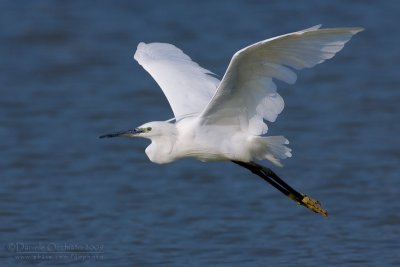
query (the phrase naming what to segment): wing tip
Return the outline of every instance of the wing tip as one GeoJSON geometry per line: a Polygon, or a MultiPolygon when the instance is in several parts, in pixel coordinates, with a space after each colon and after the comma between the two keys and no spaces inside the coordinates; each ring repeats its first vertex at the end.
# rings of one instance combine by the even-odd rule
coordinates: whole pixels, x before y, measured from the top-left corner
{"type": "Polygon", "coordinates": [[[362,27],[353,27],[348,29],[350,30],[350,31],[353,35],[363,31],[366,29],[362,27]]]}
{"type": "Polygon", "coordinates": [[[301,33],[310,31],[323,30],[346,30],[353,34],[356,34],[365,30],[365,28],[361,27],[347,27],[323,28],[321,30],[322,24],[319,24],[302,30],[300,30],[301,33]]]}
{"type": "Polygon", "coordinates": [[[133,56],[134,59],[139,62],[141,58],[141,55],[143,50],[146,45],[146,43],[142,42],[140,42],[137,46],[137,48],[133,56]]]}

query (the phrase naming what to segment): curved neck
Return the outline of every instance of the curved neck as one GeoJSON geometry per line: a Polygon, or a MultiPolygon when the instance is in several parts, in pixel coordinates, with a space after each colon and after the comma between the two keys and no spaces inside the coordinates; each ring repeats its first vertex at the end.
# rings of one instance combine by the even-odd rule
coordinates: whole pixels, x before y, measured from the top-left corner
{"type": "Polygon", "coordinates": [[[151,140],[151,144],[147,147],[145,151],[150,160],[153,162],[162,164],[163,163],[167,163],[172,162],[175,158],[173,155],[173,149],[177,139],[178,132],[175,125],[170,123],[164,122],[159,122],[157,126],[153,128],[154,132],[153,134],[145,137],[151,140]]]}

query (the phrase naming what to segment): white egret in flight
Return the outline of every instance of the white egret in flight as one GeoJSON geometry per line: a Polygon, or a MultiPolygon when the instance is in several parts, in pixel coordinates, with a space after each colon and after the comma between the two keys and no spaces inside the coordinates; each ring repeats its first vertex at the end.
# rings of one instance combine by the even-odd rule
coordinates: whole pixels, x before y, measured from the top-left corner
{"type": "Polygon", "coordinates": [[[100,138],[121,136],[149,138],[152,143],[144,150],[151,161],[160,164],[169,163],[184,158],[193,158],[203,161],[231,161],[248,169],[268,182],[294,201],[326,217],[328,212],[321,207],[319,202],[312,198],[298,192],[288,185],[271,170],[255,162],[257,160],[267,160],[281,167],[281,160],[292,156],[291,149],[286,146],[289,142],[284,136],[266,136],[268,127],[265,121],[274,122],[284,107],[284,101],[278,93],[275,79],[291,84],[295,83],[297,77],[295,70],[312,67],[334,56],[353,35],[363,30],[362,28],[334,28],[320,29],[321,24],[310,28],[261,41],[246,47],[235,53],[221,81],[216,78],[210,71],[201,67],[174,45],[165,43],[139,43],[134,58],[155,80],[161,88],[168,100],[175,117],[171,120],[148,122],[132,130],[122,131],[100,136],[100,138]]]}

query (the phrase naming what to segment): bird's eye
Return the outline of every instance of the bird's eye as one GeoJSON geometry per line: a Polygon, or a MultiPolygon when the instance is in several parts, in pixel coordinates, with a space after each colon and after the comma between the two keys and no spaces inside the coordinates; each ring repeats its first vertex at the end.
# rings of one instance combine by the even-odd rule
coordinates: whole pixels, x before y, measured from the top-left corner
{"type": "Polygon", "coordinates": [[[147,127],[147,129],[146,129],[148,132],[152,130],[152,128],[151,127],[147,127]]]}

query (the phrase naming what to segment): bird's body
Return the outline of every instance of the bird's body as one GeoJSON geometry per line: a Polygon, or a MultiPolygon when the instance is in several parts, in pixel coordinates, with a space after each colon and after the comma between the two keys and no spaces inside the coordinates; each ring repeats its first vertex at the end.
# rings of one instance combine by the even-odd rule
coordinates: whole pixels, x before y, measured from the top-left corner
{"type": "Polygon", "coordinates": [[[240,50],[234,55],[221,82],[211,72],[201,67],[176,47],[170,44],[161,43],[139,44],[134,57],[153,77],[160,86],[168,100],[175,115],[174,120],[150,122],[144,124],[133,130],[119,132],[100,136],[105,137],[123,136],[148,138],[152,142],[146,149],[146,154],[153,163],[169,163],[184,158],[193,158],[203,161],[213,161],[230,160],[252,171],[273,185],[286,195],[301,204],[324,215],[328,214],[315,201],[300,194],[284,182],[270,170],[255,163],[256,160],[267,160],[281,167],[281,160],[291,156],[291,150],[286,145],[290,142],[282,136],[266,136],[268,127],[265,121],[274,122],[284,107],[284,101],[278,93],[274,80],[280,80],[293,85],[298,75],[293,71],[312,67],[334,56],[354,34],[362,30],[361,28],[343,28],[321,29],[319,25],[304,30],[268,39],[254,44],[240,50]]]}
{"type": "Polygon", "coordinates": [[[247,162],[262,159],[268,159],[278,165],[280,164],[274,157],[268,145],[280,148],[279,152],[283,153],[280,157],[291,156],[290,149],[283,145],[288,142],[284,137],[278,136],[263,137],[251,135],[235,127],[228,127],[209,125],[201,126],[198,117],[191,116],[174,123],[162,121],[146,123],[141,128],[152,128],[151,144],[147,147],[145,151],[150,160],[155,163],[161,164],[168,163],[184,158],[194,158],[203,161],[214,161],[231,160],[247,162]],[[152,129],[163,129],[158,132],[152,129]]]}

